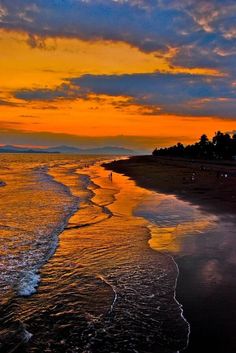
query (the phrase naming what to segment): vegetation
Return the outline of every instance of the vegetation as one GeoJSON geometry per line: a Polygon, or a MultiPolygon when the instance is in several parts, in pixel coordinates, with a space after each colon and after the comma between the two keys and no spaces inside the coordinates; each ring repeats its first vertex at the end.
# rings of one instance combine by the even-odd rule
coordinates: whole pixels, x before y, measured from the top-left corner
{"type": "Polygon", "coordinates": [[[185,157],[191,158],[204,159],[211,159],[213,160],[217,159],[226,160],[231,160],[236,158],[236,133],[232,137],[227,133],[223,133],[218,131],[212,139],[211,142],[205,134],[202,135],[199,141],[194,144],[185,146],[181,142],[176,145],[166,148],[155,149],[152,154],[155,156],[185,157]]]}

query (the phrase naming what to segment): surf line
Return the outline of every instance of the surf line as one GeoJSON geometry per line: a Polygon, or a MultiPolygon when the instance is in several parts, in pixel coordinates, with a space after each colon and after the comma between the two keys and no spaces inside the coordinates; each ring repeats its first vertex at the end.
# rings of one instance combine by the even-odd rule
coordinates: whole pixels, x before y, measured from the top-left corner
{"type": "MultiPolygon", "coordinates": [[[[159,252],[161,254],[170,258],[174,264],[176,269],[177,274],[175,278],[175,281],[173,289],[174,289],[174,301],[176,302],[180,309],[180,315],[183,321],[186,323],[187,327],[187,331],[186,343],[185,347],[181,348],[181,351],[189,346],[190,335],[191,333],[191,328],[190,324],[184,315],[184,311],[183,306],[177,299],[176,293],[180,271],[177,263],[172,255],[168,253],[167,252],[163,253],[160,251],[156,251],[159,252]]],[[[150,240],[152,237],[152,232],[151,227],[152,229],[152,223],[145,218],[143,217],[148,223],[147,226],[148,232],[149,230],[150,240]]],[[[179,350],[175,353],[180,353],[180,350],[179,350]]]]}
{"type": "Polygon", "coordinates": [[[115,305],[118,298],[118,294],[114,285],[113,285],[103,276],[99,274],[97,274],[97,278],[98,278],[112,289],[113,293],[113,300],[110,306],[110,309],[108,310],[108,314],[111,314],[113,310],[115,305]]]}

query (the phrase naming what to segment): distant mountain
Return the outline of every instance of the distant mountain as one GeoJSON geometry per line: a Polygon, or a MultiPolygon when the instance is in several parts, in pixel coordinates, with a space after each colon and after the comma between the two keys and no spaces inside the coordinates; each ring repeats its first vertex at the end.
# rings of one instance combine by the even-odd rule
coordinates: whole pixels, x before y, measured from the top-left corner
{"type": "Polygon", "coordinates": [[[78,147],[68,146],[64,145],[46,148],[30,148],[22,147],[11,145],[6,145],[4,146],[0,146],[0,153],[58,153],[88,155],[96,155],[94,154],[101,155],[131,155],[136,154],[135,151],[121,147],[111,146],[107,146],[95,148],[83,149],[78,147]]]}
{"type": "Polygon", "coordinates": [[[29,148],[17,146],[11,145],[3,145],[5,146],[0,146],[0,153],[51,153],[46,150],[47,149],[33,148],[29,148]]]}
{"type": "Polygon", "coordinates": [[[60,146],[52,147],[45,149],[49,152],[58,152],[62,153],[79,154],[91,154],[118,155],[131,155],[136,153],[132,150],[121,147],[109,146],[94,148],[84,149],[76,147],[70,146],[65,146],[64,145],[60,146]]]}
{"type": "Polygon", "coordinates": [[[63,153],[67,153],[71,154],[75,153],[77,154],[81,152],[83,150],[77,147],[63,145],[59,145],[61,146],[50,147],[46,149],[46,151],[52,153],[56,152],[63,153]]]}
{"type": "Polygon", "coordinates": [[[5,151],[9,152],[7,151],[12,151],[14,152],[16,150],[22,151],[26,149],[24,147],[20,147],[11,145],[3,145],[5,146],[1,146],[0,149],[1,151],[5,151]]]}

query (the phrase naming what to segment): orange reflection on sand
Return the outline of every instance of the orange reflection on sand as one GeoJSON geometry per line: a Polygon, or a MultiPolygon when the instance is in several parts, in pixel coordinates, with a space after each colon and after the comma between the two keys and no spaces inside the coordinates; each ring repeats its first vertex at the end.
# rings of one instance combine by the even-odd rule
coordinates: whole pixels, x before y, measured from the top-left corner
{"type": "Polygon", "coordinates": [[[183,237],[189,236],[198,235],[202,233],[208,229],[212,227],[212,221],[207,219],[201,219],[199,220],[195,220],[181,223],[176,226],[170,227],[159,227],[152,224],[148,226],[151,232],[151,238],[149,242],[150,247],[154,250],[161,251],[165,251],[173,253],[177,253],[183,250],[182,245],[183,237]]]}
{"type": "Polygon", "coordinates": [[[112,213],[117,215],[121,214],[127,216],[133,216],[133,211],[135,207],[147,197],[153,193],[151,191],[141,188],[136,185],[134,181],[123,175],[118,173],[112,172],[112,180],[110,177],[111,172],[103,169],[99,167],[95,166],[93,169],[93,173],[100,177],[92,180],[96,183],[96,180],[99,181],[99,185],[101,189],[96,190],[96,194],[93,199],[95,201],[101,204],[101,197],[105,198],[104,195],[109,194],[113,191],[113,197],[115,197],[116,202],[109,203],[109,208],[112,212],[112,213]]]}
{"type": "MultiPolygon", "coordinates": [[[[110,179],[110,171],[105,170],[99,166],[94,166],[89,168],[88,172],[92,178],[93,182],[100,186],[95,190],[95,194],[92,200],[97,204],[107,206],[114,216],[115,217],[129,218],[132,217],[132,222],[138,224],[146,229],[148,228],[150,232],[149,246],[154,250],[158,251],[174,253],[186,252],[190,253],[194,250],[190,247],[183,248],[184,238],[188,236],[196,236],[201,234],[214,227],[214,216],[201,215],[200,210],[198,215],[193,213],[193,220],[184,220],[176,225],[166,227],[154,224],[141,216],[134,215],[135,209],[147,199],[153,198],[153,196],[157,194],[136,185],[134,181],[123,175],[112,172],[112,179],[110,179]]],[[[161,211],[161,203],[170,196],[162,194],[159,195],[153,199],[154,204],[152,204],[148,207],[160,207],[160,213],[161,211]]],[[[177,209],[177,206],[179,202],[175,197],[172,197],[172,207],[177,209]]],[[[188,205],[194,208],[192,209],[196,212],[195,206],[188,205]]],[[[181,212],[180,208],[177,212],[181,212]]]]}

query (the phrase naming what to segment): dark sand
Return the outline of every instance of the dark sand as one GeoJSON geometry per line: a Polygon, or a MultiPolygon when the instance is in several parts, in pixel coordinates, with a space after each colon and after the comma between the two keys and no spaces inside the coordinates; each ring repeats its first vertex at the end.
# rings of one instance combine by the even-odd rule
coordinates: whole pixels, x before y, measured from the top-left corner
{"type": "MultiPolygon", "coordinates": [[[[175,256],[180,272],[177,288],[177,299],[183,304],[184,314],[191,326],[190,344],[184,353],[236,353],[236,337],[235,333],[236,321],[236,271],[234,265],[227,262],[229,255],[229,250],[223,252],[221,245],[224,241],[224,232],[215,234],[214,238],[208,235],[198,238],[195,253],[191,256],[175,256]],[[204,287],[199,281],[199,271],[203,263],[213,264],[218,263],[224,276],[223,282],[218,286],[214,287],[212,291],[204,287]]],[[[204,210],[218,215],[220,219],[233,221],[236,210],[236,164],[232,162],[211,162],[186,160],[147,156],[132,157],[128,160],[121,160],[106,164],[106,168],[127,175],[136,181],[137,185],[163,193],[174,194],[180,198],[198,205],[204,210]],[[227,179],[220,174],[227,174],[227,179]],[[191,180],[194,172],[194,180],[191,180]]],[[[235,247],[234,234],[231,233],[232,239],[228,246],[235,247]]],[[[191,237],[185,241],[191,246],[191,237]]]]}
{"type": "Polygon", "coordinates": [[[170,158],[146,156],[136,156],[126,160],[121,160],[112,162],[105,165],[107,169],[122,173],[130,177],[136,181],[137,185],[160,192],[164,193],[177,195],[180,199],[193,202],[208,211],[219,214],[226,213],[236,213],[236,162],[217,162],[198,161],[183,159],[170,158]],[[220,174],[228,174],[226,178],[220,174]]]}

